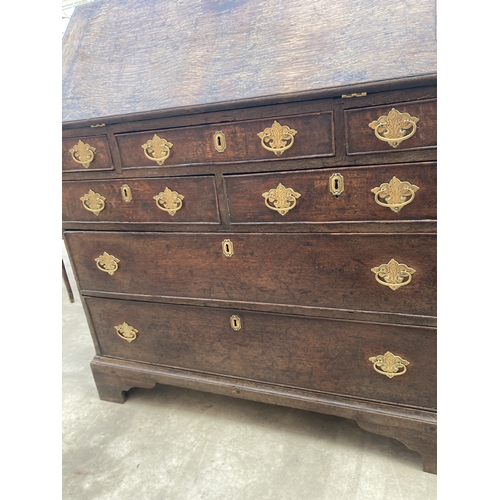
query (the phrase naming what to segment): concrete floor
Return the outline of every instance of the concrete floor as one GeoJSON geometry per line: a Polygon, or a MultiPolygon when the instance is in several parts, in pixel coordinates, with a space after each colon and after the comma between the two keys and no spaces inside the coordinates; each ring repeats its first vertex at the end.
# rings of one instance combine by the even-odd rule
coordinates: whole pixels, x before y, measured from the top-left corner
{"type": "MultiPolygon", "coordinates": [[[[432,500],[437,498],[437,476],[422,472],[420,456],[395,440],[369,433],[359,428],[354,421],[303,411],[166,386],[157,386],[154,390],[132,389],[124,405],[99,400],[89,365],[95,352],[79,297],[71,304],[62,283],[63,381],[62,499],[67,500],[369,500],[432,500]]],[[[63,248],[63,254],[74,293],[78,294],[67,256],[63,248]]]]}

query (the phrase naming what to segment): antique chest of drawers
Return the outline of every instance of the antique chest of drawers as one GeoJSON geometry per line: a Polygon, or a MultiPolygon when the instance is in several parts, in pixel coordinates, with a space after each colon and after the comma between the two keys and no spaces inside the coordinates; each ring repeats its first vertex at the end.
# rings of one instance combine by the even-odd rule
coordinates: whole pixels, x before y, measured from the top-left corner
{"type": "MultiPolygon", "coordinates": [[[[91,366],[100,398],[122,403],[131,387],[153,388],[158,382],[351,418],[365,429],[398,439],[422,455],[425,471],[436,472],[436,77],[430,74],[367,81],[351,79],[318,91],[303,85],[304,91],[269,97],[224,100],[211,96],[186,108],[181,99],[165,109],[137,110],[122,100],[123,114],[114,113],[112,107],[87,110],[87,115],[68,111],[62,139],[63,199],[63,233],[97,352],[91,366]]],[[[74,21],[75,29],[67,35],[69,47],[81,26],[96,18],[94,6],[74,21]]],[[[72,74],[68,82],[88,81],[72,74]]],[[[216,16],[235,15],[221,10],[216,16]]]]}

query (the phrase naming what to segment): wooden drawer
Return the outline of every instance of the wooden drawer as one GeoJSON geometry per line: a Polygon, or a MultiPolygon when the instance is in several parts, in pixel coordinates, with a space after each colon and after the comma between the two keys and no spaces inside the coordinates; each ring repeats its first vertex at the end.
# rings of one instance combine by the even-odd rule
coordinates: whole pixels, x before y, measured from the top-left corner
{"type": "Polygon", "coordinates": [[[107,137],[103,135],[66,138],[62,138],[62,167],[63,171],[87,171],[114,170],[109,147],[107,137]]]}
{"type": "MultiPolygon", "coordinates": [[[[165,167],[183,165],[276,160],[280,159],[303,158],[334,155],[333,132],[333,112],[324,112],[262,119],[177,128],[170,128],[140,132],[117,134],[116,138],[119,148],[124,169],[138,167],[165,167]],[[297,132],[293,137],[293,144],[279,155],[264,148],[258,135],[267,128],[272,127],[275,120],[282,126],[287,126],[297,132]],[[147,150],[142,147],[156,136],[170,143],[168,157],[163,160],[148,159],[145,154],[147,150]],[[220,144],[226,148],[221,153],[215,148],[214,135],[221,131],[224,137],[220,136],[220,144]]],[[[167,149],[164,154],[157,153],[161,158],[167,155],[167,149]]],[[[148,156],[153,157],[154,153],[149,149],[148,156]]],[[[291,140],[286,140],[284,144],[290,144],[291,140]]]]}
{"type": "Polygon", "coordinates": [[[101,355],[219,374],[375,400],[435,409],[436,403],[436,341],[433,329],[276,315],[236,310],[161,304],[93,298],[86,298],[101,355]],[[369,358],[383,355],[388,351],[410,363],[400,372],[407,371],[391,378],[375,370],[373,362],[369,358]],[[234,329],[235,322],[241,327],[238,331],[234,329]]]}
{"type": "Polygon", "coordinates": [[[376,106],[346,110],[345,115],[347,150],[348,155],[367,153],[376,153],[427,148],[435,148],[437,143],[437,99],[431,99],[418,101],[395,103],[390,105],[376,106]],[[388,140],[379,139],[376,134],[388,140]]]}
{"type": "Polygon", "coordinates": [[[382,220],[386,221],[436,219],[436,163],[422,163],[400,165],[322,169],[308,171],[224,176],[232,223],[273,223],[364,221],[382,220]],[[330,188],[335,189],[335,182],[343,184],[343,192],[335,197],[330,188]],[[288,188],[299,194],[298,199],[292,194],[287,197],[282,196],[288,188]],[[385,193],[391,194],[392,205],[388,202],[385,193]],[[405,186],[405,191],[401,191],[401,186],[405,186]],[[341,174],[340,180],[335,174],[341,174]]]}
{"type": "Polygon", "coordinates": [[[311,234],[165,233],[127,233],[99,232],[65,232],[76,275],[82,290],[170,297],[198,298],[215,300],[289,305],[348,310],[369,311],[410,315],[436,316],[436,243],[434,234],[311,234]],[[409,266],[415,273],[400,276],[403,282],[411,281],[401,286],[379,283],[380,275],[371,270],[381,266],[398,267],[393,261],[409,266]],[[106,260],[105,252],[119,259],[118,268],[110,263],[107,268],[113,273],[98,269],[95,259],[106,260]],[[231,257],[224,256],[225,240],[230,240],[233,253],[231,257]]]}
{"type": "Polygon", "coordinates": [[[98,225],[104,222],[143,223],[149,222],[170,224],[187,223],[220,223],[215,185],[213,176],[175,177],[97,181],[63,181],[63,221],[77,221],[94,222],[98,225]]]}

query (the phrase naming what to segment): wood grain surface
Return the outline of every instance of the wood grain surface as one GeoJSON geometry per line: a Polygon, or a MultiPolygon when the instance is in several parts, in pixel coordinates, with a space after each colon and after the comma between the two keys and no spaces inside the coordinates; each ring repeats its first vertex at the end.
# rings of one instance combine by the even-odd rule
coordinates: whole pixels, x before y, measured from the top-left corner
{"type": "Polygon", "coordinates": [[[98,1],[77,7],[63,40],[63,122],[131,113],[301,92],[383,80],[436,73],[436,0],[395,0],[387,3],[356,0],[294,2],[278,0],[110,0],[98,1]]]}

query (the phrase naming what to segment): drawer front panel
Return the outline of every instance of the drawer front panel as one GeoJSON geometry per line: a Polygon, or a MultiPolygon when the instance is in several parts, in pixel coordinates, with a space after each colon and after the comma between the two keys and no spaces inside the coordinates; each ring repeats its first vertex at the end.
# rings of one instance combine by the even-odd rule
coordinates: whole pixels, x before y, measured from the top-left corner
{"type": "Polygon", "coordinates": [[[369,399],[435,409],[436,379],[436,353],[435,330],[429,329],[295,317],[221,309],[147,303],[141,302],[86,298],[102,355],[136,361],[177,367],[369,399]],[[381,370],[376,371],[370,359],[389,352],[409,363],[390,378],[381,370]],[[231,319],[234,315],[240,319],[241,329],[234,331],[231,319]]]}
{"type": "MultiPolygon", "coordinates": [[[[146,167],[166,167],[180,165],[258,161],[325,156],[334,156],[333,133],[333,112],[318,113],[236,122],[228,124],[221,124],[147,131],[143,132],[117,134],[116,138],[119,146],[123,168],[146,167]],[[265,149],[262,145],[258,134],[271,127],[276,119],[281,126],[286,126],[296,131],[293,137],[293,144],[279,155],[265,149]],[[153,150],[142,148],[156,136],[171,143],[167,156],[166,148],[164,154],[157,153],[160,158],[167,157],[163,160],[156,161],[147,157],[145,153],[154,158],[153,150]],[[224,152],[217,151],[213,136],[218,132],[222,132],[221,145],[225,146],[224,152]]],[[[292,142],[285,135],[283,144],[287,145],[292,142]]]]}
{"type": "Polygon", "coordinates": [[[63,221],[79,221],[100,223],[107,222],[142,223],[163,223],[167,224],[190,223],[220,223],[214,176],[200,176],[198,177],[173,177],[157,179],[130,179],[107,181],[71,181],[63,182],[63,221]],[[95,200],[97,194],[103,201],[95,200]],[[91,190],[96,194],[88,195],[91,190]]]}
{"type": "Polygon", "coordinates": [[[274,234],[117,233],[67,232],[66,236],[81,289],[85,291],[98,291],[171,297],[198,298],[367,311],[400,313],[410,315],[436,316],[436,242],[433,234],[274,234]],[[112,274],[98,268],[96,260],[106,253],[119,259],[118,270],[112,274]],[[230,248],[223,248],[225,239],[231,240],[230,248]],[[400,264],[408,266],[406,273],[401,274],[400,264]]]}
{"type": "Polygon", "coordinates": [[[382,166],[356,168],[338,168],[309,171],[243,175],[225,175],[225,184],[229,203],[231,223],[281,223],[312,222],[364,221],[381,220],[388,221],[436,219],[436,167],[435,163],[382,166]],[[287,201],[275,198],[271,201],[262,195],[281,185],[301,195],[296,200],[290,199],[295,205],[283,214],[277,209],[286,205],[287,201]],[[335,197],[330,188],[335,189],[335,178],[330,178],[337,173],[342,174],[343,192],[335,197]],[[388,191],[390,198],[384,196],[388,191]]]}
{"type": "Polygon", "coordinates": [[[346,110],[345,115],[347,143],[347,155],[408,150],[423,148],[435,148],[437,143],[437,99],[426,100],[400,103],[384,106],[377,106],[346,110]]]}
{"type": "Polygon", "coordinates": [[[106,136],[90,136],[84,137],[62,138],[62,171],[85,171],[108,170],[114,170],[109,147],[108,141],[106,136]]]}

